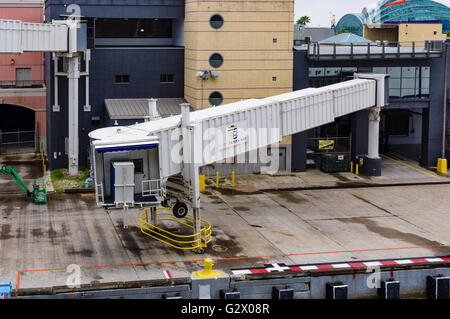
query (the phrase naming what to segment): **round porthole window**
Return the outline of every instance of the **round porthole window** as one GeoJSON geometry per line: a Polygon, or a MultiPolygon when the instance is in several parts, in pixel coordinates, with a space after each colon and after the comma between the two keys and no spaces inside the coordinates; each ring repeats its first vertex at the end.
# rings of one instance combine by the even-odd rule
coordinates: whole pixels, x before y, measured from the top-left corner
{"type": "Polygon", "coordinates": [[[224,61],[222,55],[218,53],[215,53],[210,56],[209,61],[210,65],[215,68],[219,68],[223,63],[224,61]]]}
{"type": "Polygon", "coordinates": [[[221,93],[217,91],[213,92],[212,92],[209,97],[209,101],[212,106],[217,106],[221,105],[223,101],[223,97],[221,93]]]}
{"type": "Polygon", "coordinates": [[[217,29],[221,28],[223,26],[224,22],[224,20],[222,16],[218,14],[214,14],[210,19],[210,24],[212,28],[217,29]]]}

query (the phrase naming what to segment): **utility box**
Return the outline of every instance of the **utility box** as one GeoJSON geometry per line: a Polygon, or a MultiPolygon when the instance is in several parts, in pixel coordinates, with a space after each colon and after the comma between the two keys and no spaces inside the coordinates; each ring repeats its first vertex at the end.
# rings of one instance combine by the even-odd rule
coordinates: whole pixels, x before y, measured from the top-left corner
{"type": "Polygon", "coordinates": [[[343,283],[338,282],[336,283],[327,283],[326,286],[326,299],[336,300],[341,299],[348,299],[348,285],[344,285],[343,283]]]}
{"type": "Polygon", "coordinates": [[[238,291],[231,291],[221,290],[220,293],[220,299],[240,299],[240,292],[238,291]]]}
{"type": "Polygon", "coordinates": [[[400,282],[393,279],[389,279],[391,280],[383,281],[381,283],[381,288],[378,288],[378,298],[381,299],[400,299],[400,282]]]}
{"type": "Polygon", "coordinates": [[[294,290],[293,288],[285,287],[286,288],[273,287],[273,299],[277,300],[288,299],[294,299],[294,290]]]}
{"type": "Polygon", "coordinates": [[[322,172],[329,173],[333,173],[346,172],[350,171],[350,155],[348,154],[321,154],[320,159],[320,169],[322,172]]]}
{"type": "Polygon", "coordinates": [[[12,286],[11,281],[0,281],[0,299],[10,299],[11,297],[12,286]]]}
{"type": "Polygon", "coordinates": [[[134,191],[135,187],[134,178],[134,162],[113,162],[114,184],[114,202],[116,205],[121,204],[134,204],[134,191]]]}

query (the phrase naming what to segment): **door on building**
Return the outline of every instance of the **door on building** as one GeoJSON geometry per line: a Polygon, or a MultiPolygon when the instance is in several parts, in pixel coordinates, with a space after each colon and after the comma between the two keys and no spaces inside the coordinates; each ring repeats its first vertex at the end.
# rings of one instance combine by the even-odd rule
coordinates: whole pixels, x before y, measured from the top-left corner
{"type": "Polygon", "coordinates": [[[268,154],[269,160],[274,152],[279,156],[278,171],[286,171],[286,148],[284,147],[280,147],[278,148],[272,148],[268,150],[268,154]]]}

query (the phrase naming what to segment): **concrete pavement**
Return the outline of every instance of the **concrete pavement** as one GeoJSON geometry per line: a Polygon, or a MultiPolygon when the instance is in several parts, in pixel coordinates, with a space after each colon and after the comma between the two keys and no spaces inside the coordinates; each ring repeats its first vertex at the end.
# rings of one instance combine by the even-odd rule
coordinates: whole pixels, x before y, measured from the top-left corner
{"type": "MultiPolygon", "coordinates": [[[[8,193],[0,194],[0,279],[11,279],[16,286],[19,278],[21,288],[65,286],[73,273],[66,270],[69,265],[81,266],[81,283],[94,285],[104,283],[147,280],[167,280],[164,271],[168,270],[173,278],[190,277],[192,272],[201,269],[202,260],[207,257],[215,258],[215,268],[229,273],[233,268],[257,267],[270,263],[301,264],[396,258],[441,256],[450,255],[450,247],[437,247],[450,244],[450,197],[446,196],[450,191],[450,185],[313,190],[232,192],[210,189],[202,195],[202,217],[210,222],[213,228],[213,240],[203,255],[197,255],[189,251],[178,251],[140,233],[138,218],[142,209],[130,209],[129,214],[130,229],[122,229],[122,211],[96,208],[94,194],[50,194],[48,205],[35,205],[18,192],[5,177],[0,177],[0,183],[8,188],[8,193]]],[[[26,167],[18,173],[27,176],[26,167]]]]}

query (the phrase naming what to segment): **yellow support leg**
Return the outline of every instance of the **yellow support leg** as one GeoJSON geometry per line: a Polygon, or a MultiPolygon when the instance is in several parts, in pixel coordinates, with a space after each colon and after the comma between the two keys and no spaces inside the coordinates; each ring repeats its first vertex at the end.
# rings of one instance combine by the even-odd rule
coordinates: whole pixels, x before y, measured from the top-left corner
{"type": "Polygon", "coordinates": [[[356,169],[355,174],[358,175],[359,175],[359,164],[356,164],[356,169]]]}
{"type": "Polygon", "coordinates": [[[206,189],[205,175],[199,175],[199,186],[200,192],[205,191],[206,189]]]}
{"type": "Polygon", "coordinates": [[[216,187],[218,190],[219,186],[219,172],[217,172],[216,175],[216,187]]]}
{"type": "Polygon", "coordinates": [[[439,158],[438,157],[437,169],[437,173],[442,174],[447,174],[448,169],[447,168],[447,159],[439,158]]]}
{"type": "Polygon", "coordinates": [[[233,170],[232,175],[232,187],[235,187],[235,173],[233,170]]]}

